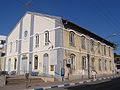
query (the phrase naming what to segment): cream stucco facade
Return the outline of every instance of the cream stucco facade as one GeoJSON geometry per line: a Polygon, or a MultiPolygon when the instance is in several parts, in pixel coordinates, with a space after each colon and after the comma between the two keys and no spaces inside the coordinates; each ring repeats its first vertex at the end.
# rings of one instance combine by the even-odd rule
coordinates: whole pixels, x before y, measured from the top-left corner
{"type": "Polygon", "coordinates": [[[27,72],[31,73],[32,72],[37,72],[40,74],[38,75],[50,76],[54,77],[59,80],[61,80],[61,68],[64,67],[65,69],[65,76],[68,77],[68,73],[72,79],[72,75],[74,77],[78,76],[78,78],[82,75],[87,76],[93,68],[99,73],[97,74],[111,74],[114,69],[113,56],[113,50],[112,43],[110,46],[108,43],[111,43],[107,41],[107,45],[105,42],[95,39],[90,36],[75,30],[74,29],[66,28],[64,27],[69,23],[64,23],[62,18],[59,17],[42,14],[31,12],[27,12],[23,17],[13,29],[11,33],[9,34],[7,38],[6,51],[6,55],[4,60],[5,62],[5,66],[4,70],[9,71],[16,71],[16,74],[20,75],[24,75],[27,72]],[[85,37],[85,47],[83,50],[81,47],[82,43],[81,39],[81,35],[85,37]],[[90,40],[93,39],[94,43],[94,49],[92,52],[90,49],[90,40]],[[97,45],[99,41],[101,45],[100,50],[100,54],[99,52],[98,54],[97,45]],[[102,51],[103,51],[102,45],[105,45],[106,51],[106,55],[104,55],[102,51]],[[98,61],[101,60],[102,65],[103,65],[101,70],[97,70],[99,69],[99,65],[98,61]],[[107,62],[106,61],[107,70],[104,70],[104,64],[103,66],[105,59],[107,62]],[[83,68],[82,63],[83,65],[82,59],[83,55],[85,60],[84,65],[85,65],[83,68]],[[70,35],[70,31],[74,32],[73,36],[71,38],[70,35]],[[91,65],[91,60],[94,61],[94,67],[92,66],[91,65]],[[70,45],[70,41],[73,41],[74,45],[70,45]],[[111,66],[109,66],[109,62],[111,62],[111,66]],[[108,52],[109,50],[110,48],[110,53],[108,52]],[[88,61],[88,57],[89,55],[89,59],[88,61]],[[68,64],[68,60],[70,61],[68,64]],[[94,60],[91,59],[94,58],[94,60]],[[89,63],[89,68],[88,66],[89,63]]]}

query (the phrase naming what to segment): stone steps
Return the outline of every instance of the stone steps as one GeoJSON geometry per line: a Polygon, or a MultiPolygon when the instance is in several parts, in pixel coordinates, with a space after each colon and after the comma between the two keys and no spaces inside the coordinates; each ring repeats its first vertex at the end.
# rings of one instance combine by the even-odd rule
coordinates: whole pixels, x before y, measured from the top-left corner
{"type": "Polygon", "coordinates": [[[32,83],[36,83],[45,82],[39,77],[30,77],[29,80],[26,80],[24,76],[16,76],[12,77],[7,77],[7,85],[13,85],[24,84],[22,85],[26,84],[26,82],[32,83]]]}

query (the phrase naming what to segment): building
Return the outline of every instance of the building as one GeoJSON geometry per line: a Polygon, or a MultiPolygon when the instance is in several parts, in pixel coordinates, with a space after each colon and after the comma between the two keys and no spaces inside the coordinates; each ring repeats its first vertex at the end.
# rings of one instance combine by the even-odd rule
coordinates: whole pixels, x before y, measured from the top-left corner
{"type": "Polygon", "coordinates": [[[4,36],[0,35],[0,71],[3,70],[4,70],[4,62],[5,50],[4,46],[6,42],[6,36],[4,36]]]}
{"type": "Polygon", "coordinates": [[[115,53],[114,55],[115,59],[114,61],[117,69],[120,70],[120,55],[119,55],[115,53]]]}
{"type": "Polygon", "coordinates": [[[7,48],[5,60],[5,70],[8,71],[16,71],[18,75],[23,75],[27,72],[31,73],[32,72],[39,72],[39,75],[50,76],[52,76],[59,80],[61,80],[61,68],[64,67],[65,69],[65,77],[69,78],[70,79],[77,79],[81,77],[82,76],[86,77],[91,75],[90,74],[91,70],[96,70],[98,73],[98,75],[107,74],[112,74],[112,70],[114,70],[115,69],[114,64],[114,59],[113,50],[114,44],[89,31],[73,23],[63,19],[60,17],[43,14],[32,12],[27,12],[13,29],[7,38],[7,48]]]}

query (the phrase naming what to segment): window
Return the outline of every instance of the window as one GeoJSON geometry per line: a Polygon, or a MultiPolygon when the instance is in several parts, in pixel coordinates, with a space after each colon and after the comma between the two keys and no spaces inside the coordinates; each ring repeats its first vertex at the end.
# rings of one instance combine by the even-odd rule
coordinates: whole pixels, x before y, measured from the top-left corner
{"type": "Polygon", "coordinates": [[[36,34],[35,37],[36,41],[35,39],[35,47],[39,47],[39,34],[36,34]]]}
{"type": "Polygon", "coordinates": [[[83,36],[81,36],[81,39],[82,49],[85,49],[86,48],[85,37],[83,36]]]}
{"type": "Polygon", "coordinates": [[[54,65],[50,65],[50,70],[53,71],[54,71],[54,65]]]}
{"type": "Polygon", "coordinates": [[[106,55],[106,46],[104,44],[104,55],[106,55]]]}
{"type": "Polygon", "coordinates": [[[25,31],[24,33],[24,37],[27,37],[28,33],[28,31],[25,31]]]}
{"type": "Polygon", "coordinates": [[[74,35],[75,34],[72,30],[71,32],[70,30],[69,39],[70,46],[75,46],[74,35]]]}
{"type": "Polygon", "coordinates": [[[71,69],[75,70],[75,55],[73,54],[70,55],[71,61],[71,69]]]}
{"type": "Polygon", "coordinates": [[[111,62],[110,60],[109,64],[110,70],[111,72],[112,68],[110,67],[112,67],[111,62]]]}
{"type": "Polygon", "coordinates": [[[15,59],[14,64],[14,70],[16,70],[17,63],[17,59],[15,59]]]}
{"type": "Polygon", "coordinates": [[[3,44],[7,41],[3,40],[0,40],[0,44],[1,44],[5,45],[3,44]]]}
{"type": "Polygon", "coordinates": [[[91,64],[92,70],[95,70],[95,66],[94,65],[95,59],[93,57],[91,60],[91,64]]]}
{"type": "Polygon", "coordinates": [[[45,31],[45,45],[49,45],[49,31],[45,31]]]}
{"type": "Polygon", "coordinates": [[[90,45],[91,51],[94,51],[94,41],[92,40],[90,40],[90,45]]]}
{"type": "Polygon", "coordinates": [[[100,58],[99,60],[99,71],[103,70],[102,69],[102,62],[100,58]]]}
{"type": "Polygon", "coordinates": [[[98,52],[100,55],[100,49],[101,45],[102,44],[98,43],[98,52]]]}
{"type": "Polygon", "coordinates": [[[107,60],[105,60],[105,71],[107,71],[107,60]]]}
{"type": "Polygon", "coordinates": [[[10,54],[12,51],[12,42],[10,42],[10,54]]]}
{"type": "Polygon", "coordinates": [[[18,40],[16,40],[16,53],[18,50],[18,40]]]}
{"type": "Polygon", "coordinates": [[[111,56],[111,49],[110,51],[111,48],[109,46],[109,56],[111,56]]]}
{"type": "Polygon", "coordinates": [[[34,69],[38,69],[38,57],[39,56],[35,55],[34,60],[34,69]]]}
{"type": "Polygon", "coordinates": [[[82,69],[85,70],[86,68],[86,57],[84,56],[82,56],[82,69]]]}

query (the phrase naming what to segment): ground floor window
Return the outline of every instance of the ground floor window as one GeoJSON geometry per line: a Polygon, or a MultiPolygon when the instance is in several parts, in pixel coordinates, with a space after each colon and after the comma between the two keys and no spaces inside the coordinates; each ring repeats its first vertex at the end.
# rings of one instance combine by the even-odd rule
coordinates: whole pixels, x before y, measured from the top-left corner
{"type": "Polygon", "coordinates": [[[92,70],[95,70],[95,64],[94,66],[95,60],[94,58],[91,58],[91,66],[92,70]]]}
{"type": "Polygon", "coordinates": [[[100,58],[99,60],[99,71],[103,70],[102,69],[102,62],[100,58]]]}
{"type": "Polygon", "coordinates": [[[39,56],[35,55],[34,60],[34,69],[38,69],[38,57],[39,56]]]}
{"type": "Polygon", "coordinates": [[[71,61],[71,69],[75,70],[75,55],[73,54],[70,55],[71,61]]]}
{"type": "Polygon", "coordinates": [[[15,57],[14,66],[14,70],[16,70],[17,63],[17,59],[15,57]]]}
{"type": "Polygon", "coordinates": [[[86,68],[86,56],[82,56],[82,70],[85,70],[86,68]]]}
{"type": "Polygon", "coordinates": [[[107,60],[105,60],[105,71],[107,71],[107,60]]]}

